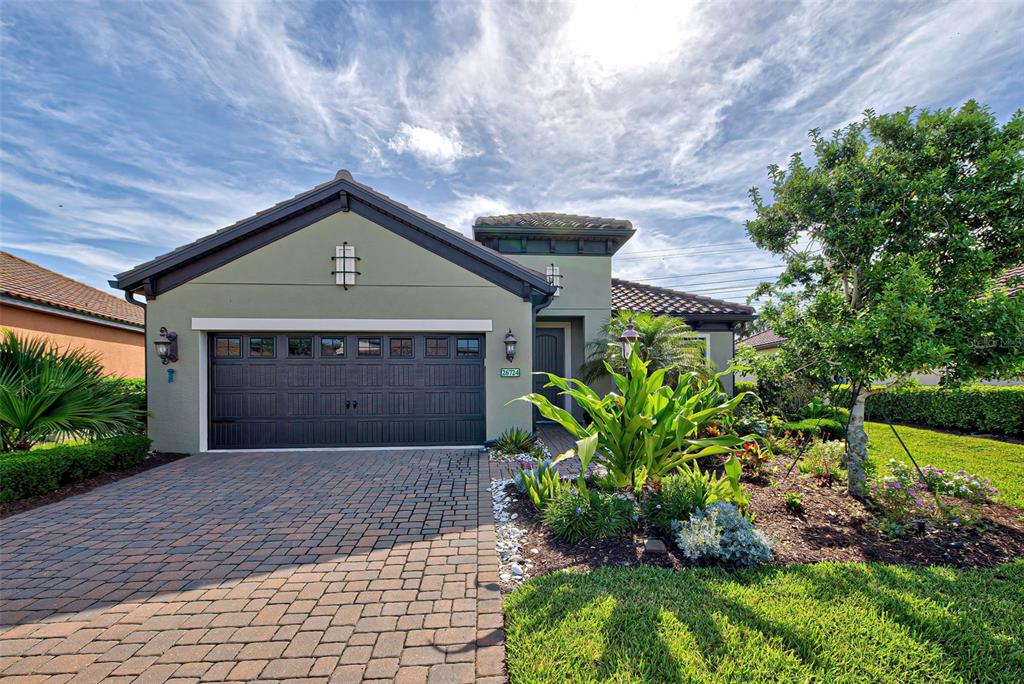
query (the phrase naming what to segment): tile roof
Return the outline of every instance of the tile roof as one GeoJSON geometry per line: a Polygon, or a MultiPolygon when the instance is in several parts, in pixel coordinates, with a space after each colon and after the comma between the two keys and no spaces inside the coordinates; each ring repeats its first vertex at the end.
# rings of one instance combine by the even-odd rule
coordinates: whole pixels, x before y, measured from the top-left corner
{"type": "Polygon", "coordinates": [[[616,311],[627,310],[648,312],[658,314],[698,317],[705,316],[727,317],[732,316],[739,320],[748,320],[754,318],[754,308],[749,306],[697,295],[677,290],[613,278],[611,292],[612,309],[616,311]]]}
{"type": "MultiPolygon", "coordinates": [[[[291,205],[298,205],[304,200],[341,181],[348,183],[391,206],[441,230],[455,243],[470,246],[475,250],[482,250],[493,258],[506,264],[511,268],[526,272],[539,279],[546,282],[546,276],[532,268],[525,266],[447,226],[417,211],[368,185],[355,180],[350,171],[341,168],[333,179],[319,184],[314,187],[200,238],[134,267],[115,276],[118,281],[123,281],[138,273],[165,262],[170,266],[185,257],[184,253],[201,248],[225,234],[239,229],[244,224],[248,224],[267,215],[291,205]]],[[[211,244],[209,249],[214,250],[215,246],[211,244]]]]}
{"type": "Polygon", "coordinates": [[[789,339],[777,334],[771,329],[766,329],[739,341],[741,343],[752,347],[756,349],[767,349],[777,347],[789,339]]]}
{"type": "Polygon", "coordinates": [[[1006,286],[1008,295],[1014,295],[1020,292],[1024,291],[1024,264],[1007,270],[997,279],[997,283],[1001,286],[1006,286]],[[1014,282],[1013,286],[1010,283],[1012,278],[1014,282]]]}
{"type": "Polygon", "coordinates": [[[143,309],[115,296],[79,282],[4,251],[0,251],[0,293],[13,298],[137,326],[142,327],[144,323],[143,309]]]}
{"type": "Polygon", "coordinates": [[[548,212],[531,212],[479,217],[474,221],[474,228],[528,228],[558,230],[633,230],[632,223],[627,220],[548,212]]]}

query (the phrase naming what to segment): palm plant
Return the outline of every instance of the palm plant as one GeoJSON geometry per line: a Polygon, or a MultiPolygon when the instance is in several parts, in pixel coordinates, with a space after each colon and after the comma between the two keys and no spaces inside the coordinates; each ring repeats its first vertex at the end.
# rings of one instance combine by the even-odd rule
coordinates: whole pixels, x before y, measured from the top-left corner
{"type": "Polygon", "coordinates": [[[626,373],[626,365],[619,339],[631,320],[639,336],[633,352],[650,364],[651,371],[665,369],[668,383],[673,385],[681,374],[690,372],[697,373],[703,380],[708,378],[714,373],[705,353],[705,341],[691,329],[682,319],[671,316],[660,316],[645,312],[619,311],[602,328],[602,337],[588,342],[586,346],[587,359],[581,366],[579,377],[585,382],[591,382],[608,375],[607,364],[618,373],[626,373]]]}
{"type": "Polygon", "coordinates": [[[619,391],[602,396],[581,381],[548,374],[548,387],[557,387],[583,409],[592,421],[585,427],[568,411],[554,404],[542,394],[534,393],[519,398],[536,406],[542,416],[561,425],[578,440],[590,437],[596,440],[594,461],[606,468],[615,485],[639,492],[649,479],[658,481],[684,464],[704,456],[730,453],[752,438],[730,434],[702,439],[699,434],[711,423],[728,424],[730,414],[747,394],[742,393],[731,399],[719,393],[717,376],[705,382],[695,373],[681,374],[674,388],[665,385],[666,368],[649,372],[650,363],[634,354],[629,358],[629,375],[618,374],[609,364],[607,370],[619,391]]]}
{"type": "Polygon", "coordinates": [[[103,368],[97,356],[80,349],[62,349],[52,341],[45,338],[22,337],[5,328],[0,339],[0,448],[3,452],[28,449],[44,439],[55,438],[103,437],[130,432],[137,428],[142,411],[112,383],[104,382],[103,368]]]}

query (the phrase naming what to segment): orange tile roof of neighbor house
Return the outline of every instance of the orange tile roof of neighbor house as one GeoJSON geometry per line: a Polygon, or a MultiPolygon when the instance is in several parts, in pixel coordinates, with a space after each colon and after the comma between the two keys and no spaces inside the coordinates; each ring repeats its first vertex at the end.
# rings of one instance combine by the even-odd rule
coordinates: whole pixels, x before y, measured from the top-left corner
{"type": "Polygon", "coordinates": [[[144,315],[142,309],[115,296],[79,282],[4,251],[0,251],[0,293],[11,298],[135,326],[144,327],[144,315]]]}
{"type": "Polygon", "coordinates": [[[685,317],[715,316],[724,317],[733,317],[737,320],[749,320],[754,318],[755,309],[750,306],[693,294],[678,290],[639,283],[618,278],[612,278],[611,301],[613,311],[633,310],[650,312],[659,315],[671,315],[685,317]]]}

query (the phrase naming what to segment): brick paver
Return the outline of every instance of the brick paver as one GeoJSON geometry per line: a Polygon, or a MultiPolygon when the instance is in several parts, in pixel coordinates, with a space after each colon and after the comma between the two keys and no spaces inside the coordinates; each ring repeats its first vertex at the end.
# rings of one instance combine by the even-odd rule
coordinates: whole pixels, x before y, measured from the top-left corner
{"type": "Polygon", "coordinates": [[[502,620],[486,455],[474,450],[393,451],[241,454],[193,456],[57,503],[0,521],[0,678],[27,681],[239,681],[301,679],[305,681],[504,682],[502,620]]]}

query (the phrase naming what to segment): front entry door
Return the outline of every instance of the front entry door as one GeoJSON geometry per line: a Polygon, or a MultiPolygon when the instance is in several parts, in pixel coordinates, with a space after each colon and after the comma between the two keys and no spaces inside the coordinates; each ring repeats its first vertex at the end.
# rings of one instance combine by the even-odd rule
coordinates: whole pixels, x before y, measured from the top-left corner
{"type": "MultiPolygon", "coordinates": [[[[535,333],[534,354],[534,372],[543,372],[552,373],[561,377],[566,377],[565,358],[565,346],[564,330],[560,328],[537,328],[535,333]]],[[[543,387],[548,381],[546,376],[539,376],[535,375],[533,381],[534,392],[542,394],[554,404],[560,407],[564,407],[564,397],[558,395],[560,390],[554,387],[548,388],[543,387]]],[[[534,420],[542,419],[535,407],[534,412],[534,420]]]]}

